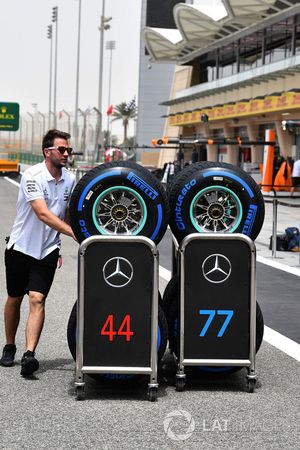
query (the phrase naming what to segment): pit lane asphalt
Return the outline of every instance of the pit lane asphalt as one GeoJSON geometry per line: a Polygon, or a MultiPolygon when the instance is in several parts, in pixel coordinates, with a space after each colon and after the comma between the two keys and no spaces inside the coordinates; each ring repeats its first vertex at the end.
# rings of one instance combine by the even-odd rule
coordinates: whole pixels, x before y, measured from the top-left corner
{"type": "MultiPolygon", "coordinates": [[[[64,260],[63,267],[58,271],[47,301],[45,326],[36,355],[40,361],[40,369],[32,380],[20,378],[20,359],[23,351],[25,319],[28,307],[26,298],[23,303],[21,320],[17,340],[16,366],[11,368],[0,367],[0,421],[0,449],[29,449],[33,448],[78,449],[171,449],[184,447],[188,449],[250,449],[299,449],[300,425],[300,363],[265,342],[257,355],[258,385],[253,395],[245,391],[245,370],[232,375],[202,376],[197,381],[188,383],[185,392],[179,393],[161,379],[158,401],[152,404],[146,400],[147,381],[124,386],[101,383],[87,378],[86,401],[77,403],[74,399],[74,363],[68,349],[66,335],[67,321],[77,294],[77,244],[67,237],[63,237],[62,255],[64,260]],[[168,436],[164,429],[169,423],[171,431],[188,438],[177,441],[168,436]],[[172,412],[181,410],[186,412],[174,419],[172,412]]],[[[5,246],[4,237],[9,233],[14,216],[17,193],[16,187],[0,177],[0,199],[1,205],[0,228],[0,251],[3,255],[5,246]]],[[[6,300],[4,263],[0,273],[2,306],[6,300]]],[[[0,328],[0,339],[4,343],[3,324],[0,328]]],[[[164,258],[161,251],[161,266],[164,258]]]]}

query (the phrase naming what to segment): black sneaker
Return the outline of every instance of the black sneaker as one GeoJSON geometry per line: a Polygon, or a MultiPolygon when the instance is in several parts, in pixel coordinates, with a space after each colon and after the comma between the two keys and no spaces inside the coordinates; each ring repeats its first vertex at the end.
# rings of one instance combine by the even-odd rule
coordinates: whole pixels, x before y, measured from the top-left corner
{"type": "Polygon", "coordinates": [[[6,344],[3,349],[2,358],[1,356],[0,363],[1,365],[6,367],[10,367],[14,365],[14,359],[16,351],[16,346],[13,344],[6,344]]]}
{"type": "Polygon", "coordinates": [[[22,359],[21,360],[21,375],[26,377],[27,376],[31,376],[39,367],[39,363],[37,359],[35,357],[35,353],[30,351],[26,351],[23,355],[22,359]]]}

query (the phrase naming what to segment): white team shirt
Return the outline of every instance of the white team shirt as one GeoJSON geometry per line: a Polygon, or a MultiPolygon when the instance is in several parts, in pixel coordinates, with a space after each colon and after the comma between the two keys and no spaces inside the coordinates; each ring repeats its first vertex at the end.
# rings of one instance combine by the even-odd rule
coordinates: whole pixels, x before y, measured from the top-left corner
{"type": "Polygon", "coordinates": [[[24,172],[21,181],[17,204],[17,212],[7,247],[9,250],[14,244],[14,249],[37,259],[42,259],[55,249],[60,247],[60,237],[58,232],[39,220],[30,204],[32,200],[43,198],[45,201],[49,210],[62,220],[64,220],[67,206],[69,205],[70,196],[74,185],[75,179],[74,175],[63,167],[61,178],[57,181],[51,175],[46,166],[45,161],[31,167],[24,172]]]}
{"type": "Polygon", "coordinates": [[[292,177],[300,177],[300,159],[298,159],[298,160],[294,162],[293,168],[292,177]]]}

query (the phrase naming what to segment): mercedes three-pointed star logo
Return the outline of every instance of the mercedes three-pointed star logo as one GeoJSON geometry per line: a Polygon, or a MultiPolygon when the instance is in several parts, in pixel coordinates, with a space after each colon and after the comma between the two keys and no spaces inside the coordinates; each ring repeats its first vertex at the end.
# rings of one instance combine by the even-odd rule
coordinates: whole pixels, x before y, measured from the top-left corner
{"type": "Polygon", "coordinates": [[[231,264],[228,258],[223,255],[219,254],[212,254],[205,259],[202,265],[202,273],[206,280],[212,283],[221,283],[227,280],[231,273],[231,264]]]}
{"type": "Polygon", "coordinates": [[[126,259],[122,257],[113,257],[106,262],[103,267],[103,276],[106,283],[111,286],[116,288],[120,288],[125,286],[131,281],[133,274],[133,268],[130,262],[126,259]]]}

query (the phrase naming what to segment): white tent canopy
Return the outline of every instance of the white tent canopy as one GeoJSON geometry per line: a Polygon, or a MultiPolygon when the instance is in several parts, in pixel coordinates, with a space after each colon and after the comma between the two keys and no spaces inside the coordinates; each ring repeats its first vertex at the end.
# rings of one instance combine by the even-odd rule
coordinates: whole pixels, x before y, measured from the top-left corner
{"type": "Polygon", "coordinates": [[[159,61],[175,61],[179,63],[184,62],[195,57],[197,52],[217,43],[218,41],[230,38],[234,39],[235,35],[240,32],[247,29],[247,33],[251,33],[251,29],[273,17],[275,20],[277,15],[288,11],[292,14],[297,12],[300,7],[299,2],[293,2],[293,0],[283,0],[279,2],[276,0],[222,0],[223,6],[219,7],[203,5],[199,2],[195,5],[191,5],[183,3],[176,4],[173,11],[175,22],[177,26],[177,30],[170,30],[146,27],[144,31],[145,42],[152,59],[159,61]]]}
{"type": "Polygon", "coordinates": [[[151,56],[154,60],[158,59],[163,60],[176,60],[180,46],[177,47],[178,44],[182,43],[182,36],[180,32],[176,29],[146,28],[144,32],[144,36],[146,41],[147,48],[151,56]]]}

